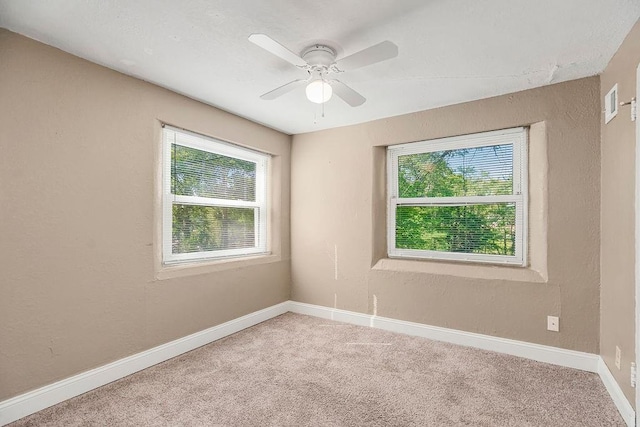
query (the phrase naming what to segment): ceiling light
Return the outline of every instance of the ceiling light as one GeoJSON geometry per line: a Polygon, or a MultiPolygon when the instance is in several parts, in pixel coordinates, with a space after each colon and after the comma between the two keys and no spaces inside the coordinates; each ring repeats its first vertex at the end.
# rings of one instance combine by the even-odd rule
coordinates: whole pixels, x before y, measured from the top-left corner
{"type": "Polygon", "coordinates": [[[306,90],[306,95],[309,101],[320,104],[326,102],[331,98],[332,94],[332,87],[326,82],[322,80],[315,80],[307,85],[306,90]]]}

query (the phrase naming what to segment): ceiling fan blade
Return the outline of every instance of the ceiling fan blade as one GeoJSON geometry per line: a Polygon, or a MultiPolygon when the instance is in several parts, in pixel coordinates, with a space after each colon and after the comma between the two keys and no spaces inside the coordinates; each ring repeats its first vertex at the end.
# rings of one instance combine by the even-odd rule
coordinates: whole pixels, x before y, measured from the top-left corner
{"type": "Polygon", "coordinates": [[[299,67],[303,67],[307,65],[306,61],[276,41],[264,34],[251,34],[249,37],[249,41],[292,64],[299,67]]]}
{"type": "Polygon", "coordinates": [[[340,81],[335,79],[327,80],[327,81],[331,86],[334,93],[352,107],[356,107],[362,105],[366,100],[363,96],[345,84],[340,81]]]}
{"type": "Polygon", "coordinates": [[[360,51],[341,59],[336,62],[336,66],[342,71],[346,71],[356,69],[393,58],[398,55],[398,47],[390,41],[385,41],[360,51]]]}
{"type": "Polygon", "coordinates": [[[272,100],[283,95],[300,86],[302,86],[307,83],[307,80],[299,79],[300,80],[295,80],[277,88],[260,96],[261,99],[266,100],[272,100]]]}

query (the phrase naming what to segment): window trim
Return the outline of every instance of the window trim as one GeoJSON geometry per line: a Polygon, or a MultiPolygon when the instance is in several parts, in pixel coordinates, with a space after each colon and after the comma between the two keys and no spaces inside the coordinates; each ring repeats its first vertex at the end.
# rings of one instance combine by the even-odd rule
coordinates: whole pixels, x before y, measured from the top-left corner
{"type": "Polygon", "coordinates": [[[527,129],[523,127],[474,134],[401,144],[387,147],[387,253],[390,258],[411,258],[500,264],[526,266],[528,241],[528,174],[527,129]],[[512,202],[516,204],[516,247],[514,256],[464,253],[411,249],[400,249],[395,247],[396,237],[396,210],[398,206],[455,206],[476,204],[505,203],[512,202]],[[398,156],[405,155],[459,149],[499,145],[513,143],[513,195],[487,196],[443,197],[398,198],[398,156]]]}
{"type": "Polygon", "coordinates": [[[226,142],[221,140],[163,124],[162,131],[162,265],[171,265],[179,263],[221,260],[231,258],[242,258],[268,254],[268,210],[267,189],[270,158],[268,154],[226,142]],[[171,149],[174,144],[256,163],[256,201],[230,200],[213,198],[177,195],[171,193],[171,149]],[[172,239],[173,217],[172,208],[174,203],[206,206],[229,207],[251,207],[258,208],[259,215],[255,216],[255,246],[251,248],[245,248],[194,252],[179,254],[172,254],[172,239]]]}

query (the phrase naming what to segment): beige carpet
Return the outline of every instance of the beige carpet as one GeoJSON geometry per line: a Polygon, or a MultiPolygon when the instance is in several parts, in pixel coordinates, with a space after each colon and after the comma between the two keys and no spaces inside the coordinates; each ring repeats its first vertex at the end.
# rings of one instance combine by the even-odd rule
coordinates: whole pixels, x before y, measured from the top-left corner
{"type": "Polygon", "coordinates": [[[577,426],[624,426],[623,422],[597,375],[499,354],[377,330],[288,313],[276,318],[20,420],[12,426],[274,426],[577,426]]]}

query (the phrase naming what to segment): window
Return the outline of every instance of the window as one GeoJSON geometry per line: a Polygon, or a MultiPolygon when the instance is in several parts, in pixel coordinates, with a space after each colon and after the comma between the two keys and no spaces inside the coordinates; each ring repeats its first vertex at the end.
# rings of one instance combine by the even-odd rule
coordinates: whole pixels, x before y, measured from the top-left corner
{"type": "Polygon", "coordinates": [[[388,147],[388,253],[390,257],[423,258],[526,265],[527,168],[526,131],[523,127],[500,131],[411,143],[388,147]]]}
{"type": "Polygon", "coordinates": [[[193,260],[243,256],[267,252],[266,239],[267,210],[266,201],[266,178],[269,159],[268,155],[207,137],[170,127],[163,126],[163,262],[168,263],[193,260]]]}

